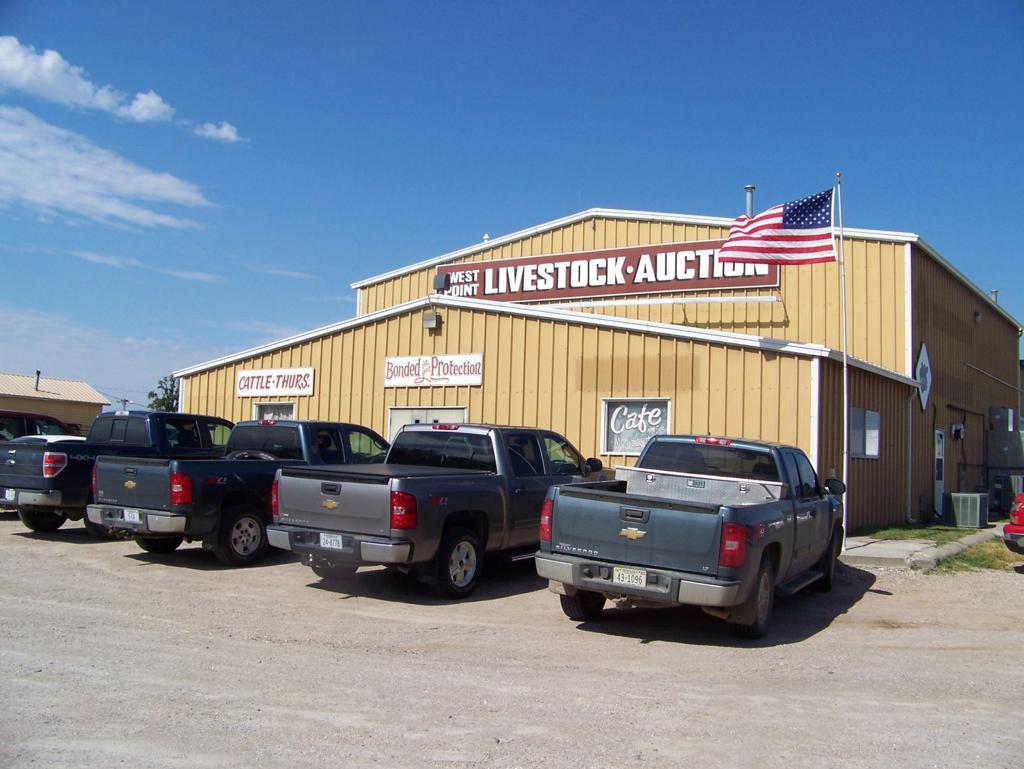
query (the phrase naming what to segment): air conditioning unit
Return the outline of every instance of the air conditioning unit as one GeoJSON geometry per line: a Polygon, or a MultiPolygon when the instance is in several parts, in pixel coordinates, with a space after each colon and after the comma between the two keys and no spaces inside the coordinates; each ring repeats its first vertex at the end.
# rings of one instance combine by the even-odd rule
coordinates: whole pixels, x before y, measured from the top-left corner
{"type": "Polygon", "coordinates": [[[1024,475],[1010,475],[1009,479],[1013,497],[1024,493],[1024,475]]]}
{"type": "Polygon", "coordinates": [[[988,495],[983,493],[950,493],[955,527],[975,529],[987,526],[988,522],[988,495]]]}

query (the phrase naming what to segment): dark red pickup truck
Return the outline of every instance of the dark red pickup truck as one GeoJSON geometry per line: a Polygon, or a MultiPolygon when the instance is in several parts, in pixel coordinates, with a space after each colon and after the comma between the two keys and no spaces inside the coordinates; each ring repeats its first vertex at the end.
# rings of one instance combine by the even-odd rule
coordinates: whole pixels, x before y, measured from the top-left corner
{"type": "Polygon", "coordinates": [[[1007,548],[1012,552],[1024,555],[1024,493],[1016,496],[1010,511],[1010,522],[1004,526],[1003,537],[1007,548]]]}

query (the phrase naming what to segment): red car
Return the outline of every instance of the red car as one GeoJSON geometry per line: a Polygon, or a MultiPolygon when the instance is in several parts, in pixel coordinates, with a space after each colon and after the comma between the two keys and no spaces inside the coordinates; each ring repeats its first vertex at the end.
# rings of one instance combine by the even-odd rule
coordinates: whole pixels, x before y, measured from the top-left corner
{"type": "Polygon", "coordinates": [[[78,430],[70,427],[61,421],[51,416],[28,412],[5,410],[0,410],[0,440],[10,440],[27,435],[78,435],[78,430]]]}
{"type": "Polygon", "coordinates": [[[1003,535],[1006,546],[1012,552],[1024,555],[1024,494],[1018,494],[1015,499],[1010,510],[1010,522],[1005,525],[1003,535]]]}

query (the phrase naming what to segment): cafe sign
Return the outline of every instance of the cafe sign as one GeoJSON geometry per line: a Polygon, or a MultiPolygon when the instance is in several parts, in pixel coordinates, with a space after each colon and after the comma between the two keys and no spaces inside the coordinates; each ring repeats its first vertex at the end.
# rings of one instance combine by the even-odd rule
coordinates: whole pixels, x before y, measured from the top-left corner
{"type": "Polygon", "coordinates": [[[423,386],[441,386],[482,385],[482,354],[464,354],[462,355],[427,355],[408,357],[389,357],[385,359],[384,387],[423,386]]]}
{"type": "Polygon", "coordinates": [[[496,301],[513,301],[566,300],[636,294],[777,287],[779,283],[779,266],[773,265],[720,261],[717,256],[723,240],[673,243],[439,266],[437,275],[446,276],[447,288],[441,292],[450,296],[472,297],[496,301]]]}
{"type": "Polygon", "coordinates": [[[669,399],[623,398],[619,399],[604,399],[602,403],[602,454],[638,455],[643,447],[652,436],[668,434],[671,424],[669,399]]]}
{"type": "Polygon", "coordinates": [[[276,369],[244,370],[236,372],[236,397],[253,397],[299,395],[309,396],[314,394],[314,368],[295,368],[293,369],[276,369]]]}

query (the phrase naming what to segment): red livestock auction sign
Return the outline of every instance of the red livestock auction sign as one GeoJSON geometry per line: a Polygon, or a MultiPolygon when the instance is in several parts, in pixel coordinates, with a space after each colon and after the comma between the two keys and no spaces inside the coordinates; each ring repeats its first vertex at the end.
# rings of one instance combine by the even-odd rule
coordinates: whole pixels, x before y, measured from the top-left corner
{"type": "Polygon", "coordinates": [[[744,289],[779,286],[779,269],[777,265],[720,262],[717,257],[722,240],[674,243],[441,266],[437,268],[438,274],[449,275],[449,287],[445,294],[501,301],[563,300],[626,295],[721,289],[744,289]]]}

